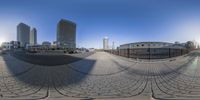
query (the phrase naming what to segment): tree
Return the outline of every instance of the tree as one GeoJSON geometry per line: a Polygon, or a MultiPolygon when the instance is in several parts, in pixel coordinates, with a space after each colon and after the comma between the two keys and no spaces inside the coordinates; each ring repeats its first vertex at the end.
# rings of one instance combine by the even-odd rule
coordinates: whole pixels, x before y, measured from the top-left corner
{"type": "Polygon", "coordinates": [[[195,43],[192,41],[187,41],[186,43],[186,47],[188,50],[192,50],[195,49],[195,43]]]}

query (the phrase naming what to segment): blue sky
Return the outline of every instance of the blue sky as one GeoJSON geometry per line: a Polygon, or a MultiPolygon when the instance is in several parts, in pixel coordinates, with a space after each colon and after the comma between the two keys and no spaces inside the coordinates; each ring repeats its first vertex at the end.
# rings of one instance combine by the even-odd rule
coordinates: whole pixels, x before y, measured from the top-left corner
{"type": "Polygon", "coordinates": [[[56,26],[58,21],[62,18],[70,20],[77,24],[77,47],[89,47],[102,48],[102,39],[106,36],[110,38],[110,46],[114,40],[116,46],[121,44],[126,43],[141,41],[161,41],[172,42],[177,41],[184,42],[190,40],[195,40],[200,42],[200,0],[0,0],[0,41],[5,41],[16,40],[16,25],[21,22],[23,22],[38,30],[38,42],[40,43],[43,41],[51,41],[51,42],[56,40],[56,26]]]}

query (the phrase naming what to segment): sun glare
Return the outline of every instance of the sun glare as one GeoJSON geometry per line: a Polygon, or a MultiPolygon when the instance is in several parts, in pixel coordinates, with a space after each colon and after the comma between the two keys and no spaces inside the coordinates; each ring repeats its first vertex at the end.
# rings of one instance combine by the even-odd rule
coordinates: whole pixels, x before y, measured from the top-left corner
{"type": "Polygon", "coordinates": [[[195,40],[199,46],[200,44],[200,37],[199,39],[195,39],[195,40]]]}
{"type": "Polygon", "coordinates": [[[0,37],[0,46],[4,41],[5,43],[5,39],[0,37]]]}

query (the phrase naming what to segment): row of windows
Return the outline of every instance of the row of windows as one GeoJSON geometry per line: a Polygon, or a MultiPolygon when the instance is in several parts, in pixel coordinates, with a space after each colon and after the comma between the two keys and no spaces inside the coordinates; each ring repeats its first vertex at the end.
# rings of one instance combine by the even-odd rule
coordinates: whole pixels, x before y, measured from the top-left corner
{"type": "Polygon", "coordinates": [[[168,46],[170,45],[165,43],[163,44],[139,44],[129,45],[132,47],[137,47],[150,46],[168,46]]]}

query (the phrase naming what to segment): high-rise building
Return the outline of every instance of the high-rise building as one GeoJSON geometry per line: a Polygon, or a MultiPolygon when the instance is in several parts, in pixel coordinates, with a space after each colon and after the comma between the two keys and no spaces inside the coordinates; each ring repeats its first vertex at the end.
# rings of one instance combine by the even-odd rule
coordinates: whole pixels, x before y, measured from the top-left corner
{"type": "Polygon", "coordinates": [[[109,49],[109,38],[107,37],[106,36],[103,40],[103,49],[105,50],[109,49]]]}
{"type": "Polygon", "coordinates": [[[112,42],[112,49],[115,49],[115,42],[112,42]]]}
{"type": "Polygon", "coordinates": [[[27,25],[23,23],[21,23],[17,25],[17,41],[21,42],[20,43],[20,46],[23,47],[27,46],[26,45],[26,44],[30,44],[30,27],[27,25]]]}
{"type": "Polygon", "coordinates": [[[30,33],[30,44],[32,45],[36,45],[37,43],[37,32],[36,28],[33,28],[30,33]]]}
{"type": "Polygon", "coordinates": [[[58,46],[64,47],[67,48],[76,48],[76,24],[73,22],[63,19],[62,19],[58,22],[57,27],[57,42],[58,46]]]}

